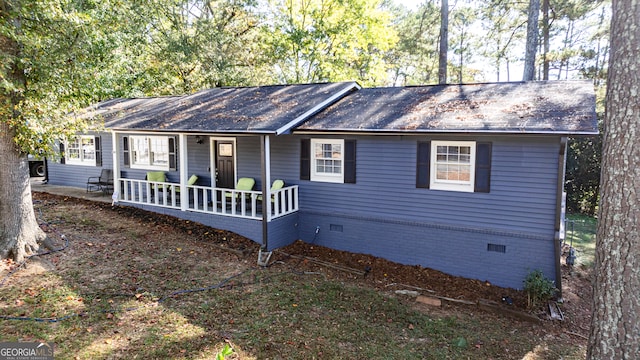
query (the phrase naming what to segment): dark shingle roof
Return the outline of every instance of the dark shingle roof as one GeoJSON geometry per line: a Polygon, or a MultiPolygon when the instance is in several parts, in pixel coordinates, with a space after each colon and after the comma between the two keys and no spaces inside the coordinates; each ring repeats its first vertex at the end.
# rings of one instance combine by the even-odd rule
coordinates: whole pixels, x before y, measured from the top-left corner
{"type": "Polygon", "coordinates": [[[96,118],[104,120],[106,128],[116,130],[196,132],[265,133],[283,133],[323,108],[359,87],[355,82],[288,85],[261,86],[255,87],[216,88],[189,95],[132,99],[118,99],[102,102],[91,108],[83,116],[90,118],[96,118]]]}
{"type": "Polygon", "coordinates": [[[598,132],[593,85],[588,81],[547,81],[535,82],[501,83],[379,88],[366,88],[353,93],[296,128],[293,132],[306,131],[390,132],[428,132],[432,133],[445,132],[524,133],[593,134],[598,132]]]}

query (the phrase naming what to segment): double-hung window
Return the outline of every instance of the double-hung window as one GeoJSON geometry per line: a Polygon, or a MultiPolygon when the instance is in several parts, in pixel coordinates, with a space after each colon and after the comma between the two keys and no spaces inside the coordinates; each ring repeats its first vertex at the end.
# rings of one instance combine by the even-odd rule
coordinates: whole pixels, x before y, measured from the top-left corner
{"type": "Polygon", "coordinates": [[[335,182],[340,183],[344,182],[344,140],[340,139],[311,139],[311,181],[335,182]]]}
{"type": "Polygon", "coordinates": [[[149,169],[166,170],[170,170],[170,158],[169,137],[165,136],[132,136],[129,137],[130,147],[130,163],[131,168],[149,169]]]}
{"type": "Polygon", "coordinates": [[[472,141],[432,141],[431,146],[431,155],[430,188],[438,190],[446,190],[474,192],[474,184],[476,148],[476,143],[472,141]]]}
{"type": "Polygon", "coordinates": [[[300,164],[300,179],[313,181],[352,184],[356,184],[356,140],[352,139],[301,139],[300,164]]]}
{"type": "Polygon", "coordinates": [[[483,193],[489,193],[491,183],[492,142],[462,141],[434,141],[418,141],[417,145],[416,168],[416,187],[440,190],[483,193]]]}
{"type": "Polygon", "coordinates": [[[65,155],[64,153],[65,163],[77,165],[96,166],[96,145],[94,136],[80,135],[72,138],[67,141],[65,155]]]}

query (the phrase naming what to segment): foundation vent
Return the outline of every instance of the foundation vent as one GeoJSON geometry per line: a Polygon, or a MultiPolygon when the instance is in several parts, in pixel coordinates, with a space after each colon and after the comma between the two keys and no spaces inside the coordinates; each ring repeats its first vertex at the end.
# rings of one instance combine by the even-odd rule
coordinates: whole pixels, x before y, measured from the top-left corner
{"type": "Polygon", "coordinates": [[[506,246],[504,245],[487,243],[487,251],[491,252],[506,253],[506,246]]]}

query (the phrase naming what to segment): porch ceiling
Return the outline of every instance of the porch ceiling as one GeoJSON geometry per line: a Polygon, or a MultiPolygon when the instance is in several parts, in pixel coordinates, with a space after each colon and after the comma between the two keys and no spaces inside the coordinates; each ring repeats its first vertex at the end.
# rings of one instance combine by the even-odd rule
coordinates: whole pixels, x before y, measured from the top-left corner
{"type": "Polygon", "coordinates": [[[450,133],[470,133],[597,134],[598,130],[595,109],[595,97],[593,84],[589,81],[542,81],[538,82],[523,82],[453,85],[418,86],[362,89],[350,95],[346,100],[336,103],[295,129],[294,132],[342,131],[347,132],[450,133]]]}
{"type": "Polygon", "coordinates": [[[106,128],[114,130],[167,131],[177,132],[283,133],[360,86],[354,82],[334,83],[218,88],[201,91],[191,95],[148,98],[116,99],[103,102],[87,109],[82,117],[103,120],[106,128]]]}

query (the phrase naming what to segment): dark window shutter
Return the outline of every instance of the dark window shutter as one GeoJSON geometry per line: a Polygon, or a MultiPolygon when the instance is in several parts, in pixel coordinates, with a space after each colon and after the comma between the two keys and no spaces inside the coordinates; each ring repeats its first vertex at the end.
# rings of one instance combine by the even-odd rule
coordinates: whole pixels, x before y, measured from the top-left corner
{"type": "Polygon", "coordinates": [[[65,145],[64,141],[61,140],[59,144],[60,159],[60,163],[63,164],[67,163],[66,162],[65,157],[65,145]]]}
{"type": "Polygon", "coordinates": [[[177,156],[176,145],[176,141],[175,137],[169,137],[168,139],[169,155],[169,164],[170,170],[176,170],[177,168],[177,156]]]}
{"type": "Polygon", "coordinates": [[[356,140],[345,140],[344,166],[344,183],[356,183],[356,140]]]}
{"type": "Polygon", "coordinates": [[[430,188],[430,155],[431,145],[429,140],[424,142],[417,142],[417,151],[416,174],[416,188],[430,188]]]}
{"type": "Polygon", "coordinates": [[[474,191],[488,193],[490,192],[490,180],[491,166],[492,148],[492,144],[487,142],[478,142],[476,145],[476,153],[475,176],[475,184],[474,191]]]}
{"type": "Polygon", "coordinates": [[[301,139],[300,165],[300,180],[310,180],[310,151],[311,153],[310,144],[310,139],[301,139]]]}
{"type": "Polygon", "coordinates": [[[102,165],[102,155],[101,142],[101,138],[97,135],[94,140],[95,150],[95,154],[96,166],[101,167],[102,165]]]}
{"type": "Polygon", "coordinates": [[[130,166],[129,137],[124,135],[123,140],[123,153],[124,157],[123,160],[123,164],[126,168],[130,166]]]}

